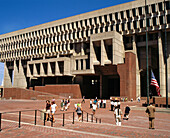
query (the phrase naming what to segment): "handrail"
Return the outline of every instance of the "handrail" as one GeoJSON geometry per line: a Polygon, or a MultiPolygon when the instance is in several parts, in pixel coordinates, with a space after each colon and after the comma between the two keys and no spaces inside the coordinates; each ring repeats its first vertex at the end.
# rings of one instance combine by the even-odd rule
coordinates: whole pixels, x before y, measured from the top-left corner
{"type": "Polygon", "coordinates": [[[82,122],[83,120],[83,112],[87,113],[87,123],[88,121],[88,115],[91,115],[92,119],[91,118],[91,122],[93,122],[93,116],[96,120],[96,124],[97,123],[97,119],[99,119],[100,124],[101,122],[101,118],[98,118],[93,115],[93,114],[86,112],[88,111],[83,110],[82,115],[82,122]]]}

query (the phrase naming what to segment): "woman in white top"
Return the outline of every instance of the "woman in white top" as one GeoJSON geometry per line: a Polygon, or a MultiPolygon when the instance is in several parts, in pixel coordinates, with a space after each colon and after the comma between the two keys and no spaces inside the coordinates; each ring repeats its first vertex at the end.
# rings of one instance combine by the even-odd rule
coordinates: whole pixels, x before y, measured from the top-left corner
{"type": "Polygon", "coordinates": [[[93,106],[93,115],[95,115],[95,110],[96,112],[97,106],[95,102],[92,106],[93,106]]]}
{"type": "Polygon", "coordinates": [[[50,111],[51,109],[52,121],[55,122],[54,115],[57,109],[57,104],[56,106],[55,101],[52,101],[50,111]]]}

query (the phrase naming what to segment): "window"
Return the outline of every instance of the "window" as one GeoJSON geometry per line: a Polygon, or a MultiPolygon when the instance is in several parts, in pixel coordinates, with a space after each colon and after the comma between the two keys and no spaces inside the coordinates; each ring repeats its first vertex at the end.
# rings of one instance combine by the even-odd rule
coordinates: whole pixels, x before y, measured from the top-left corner
{"type": "Polygon", "coordinates": [[[142,7],[140,7],[138,8],[139,12],[139,15],[142,15],[142,7]]]}
{"type": "Polygon", "coordinates": [[[159,9],[159,11],[163,11],[163,9],[162,2],[160,3],[158,3],[159,9]]]}
{"type": "Polygon", "coordinates": [[[156,12],[155,8],[155,4],[153,4],[151,5],[152,11],[152,13],[155,13],[156,12]]]}

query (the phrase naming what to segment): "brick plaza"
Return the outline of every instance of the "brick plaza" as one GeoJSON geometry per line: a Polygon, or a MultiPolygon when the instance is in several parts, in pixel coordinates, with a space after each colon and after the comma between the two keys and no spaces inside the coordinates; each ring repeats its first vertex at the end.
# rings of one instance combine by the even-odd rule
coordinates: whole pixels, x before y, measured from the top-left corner
{"type": "MultiPolygon", "coordinates": [[[[130,118],[131,119],[122,121],[122,126],[116,126],[114,118],[113,113],[110,109],[110,101],[107,101],[107,109],[99,108],[96,112],[96,117],[102,120],[101,124],[99,123],[95,123],[95,119],[92,124],[90,114],[88,122],[87,121],[87,115],[84,111],[83,117],[84,116],[83,122],[79,122],[77,118],[77,114],[75,112],[75,121],[72,125],[72,113],[68,113],[74,111],[74,104],[82,99],[71,99],[71,105],[68,111],[60,111],[60,100],[57,100],[57,105],[59,105],[59,109],[58,109],[57,113],[65,113],[65,124],[66,125],[62,126],[62,114],[55,116],[56,121],[51,128],[50,122],[46,122],[46,126],[43,126],[43,120],[41,120],[41,114],[39,111],[37,114],[37,123],[38,124],[34,125],[34,111],[29,111],[37,109],[43,110],[45,107],[45,101],[41,100],[0,100],[0,112],[6,112],[28,110],[27,112],[21,112],[21,126],[22,127],[18,128],[18,112],[2,114],[2,130],[0,133],[0,137],[60,137],[170,137],[170,110],[163,108],[156,108],[155,130],[148,129],[148,124],[149,122],[145,110],[146,108],[141,106],[142,102],[141,103],[133,102],[121,102],[121,108],[124,114],[124,108],[127,104],[131,107],[130,118]]],[[[83,110],[89,113],[92,113],[92,109],[89,109],[89,100],[86,100],[86,103],[82,105],[83,110]]]]}

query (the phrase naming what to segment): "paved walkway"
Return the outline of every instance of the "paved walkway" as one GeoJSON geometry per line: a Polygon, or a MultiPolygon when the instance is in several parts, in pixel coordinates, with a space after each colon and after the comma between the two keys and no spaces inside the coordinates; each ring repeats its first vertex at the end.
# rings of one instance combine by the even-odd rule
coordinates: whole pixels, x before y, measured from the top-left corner
{"type": "MultiPolygon", "coordinates": [[[[122,126],[116,126],[112,111],[110,111],[110,105],[108,100],[106,109],[101,108],[96,111],[96,117],[101,118],[103,123],[95,123],[95,119],[91,123],[91,115],[88,116],[88,123],[87,120],[87,115],[85,112],[83,122],[79,122],[77,119],[77,115],[75,113],[75,121],[72,125],[73,118],[73,114],[68,112],[74,112],[74,104],[82,100],[71,100],[71,104],[70,109],[66,112],[65,117],[65,127],[62,126],[63,122],[62,118],[62,114],[55,116],[56,121],[51,128],[50,122],[46,122],[46,126],[43,126],[43,122],[41,119],[41,112],[37,112],[37,126],[34,125],[35,116],[35,111],[29,111],[21,113],[21,128],[18,128],[19,113],[17,112],[2,114],[2,130],[0,133],[0,137],[59,137],[170,137],[170,109],[160,108],[156,108],[155,130],[148,129],[148,119],[145,112],[146,108],[141,106],[142,103],[132,102],[127,102],[121,103],[121,107],[124,112],[124,107],[128,104],[132,110],[131,111],[129,120],[122,120],[122,126]]],[[[16,111],[23,110],[27,110],[44,109],[45,105],[45,101],[18,100],[0,100],[0,112],[16,111]]],[[[92,113],[92,111],[89,107],[89,100],[86,100],[86,104],[82,104],[83,110],[88,111],[86,112],[92,113]]],[[[60,100],[57,100],[57,105],[60,105],[60,100]]],[[[64,113],[58,110],[57,113],[64,113]]]]}

